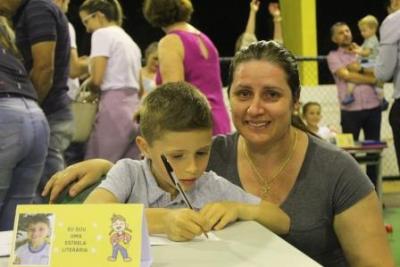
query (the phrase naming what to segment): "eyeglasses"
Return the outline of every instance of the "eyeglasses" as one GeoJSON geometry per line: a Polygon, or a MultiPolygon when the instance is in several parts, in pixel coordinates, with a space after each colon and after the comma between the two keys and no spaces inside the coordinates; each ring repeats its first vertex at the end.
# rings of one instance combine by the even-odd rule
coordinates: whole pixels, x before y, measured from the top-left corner
{"type": "Polygon", "coordinates": [[[82,23],[85,25],[87,25],[89,20],[95,15],[96,15],[96,13],[92,13],[88,15],[82,19],[82,23]]]}

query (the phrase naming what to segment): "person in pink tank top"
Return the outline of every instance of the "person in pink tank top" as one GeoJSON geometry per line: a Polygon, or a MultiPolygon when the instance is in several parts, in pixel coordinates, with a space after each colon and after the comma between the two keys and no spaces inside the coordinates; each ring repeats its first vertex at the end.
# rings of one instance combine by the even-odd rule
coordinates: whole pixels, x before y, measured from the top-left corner
{"type": "Polygon", "coordinates": [[[145,0],[143,8],[143,12],[146,19],[149,23],[156,27],[160,27],[166,32],[166,36],[161,39],[158,46],[159,68],[156,78],[157,84],[162,84],[167,82],[186,81],[197,87],[207,98],[210,104],[212,110],[213,124],[213,135],[231,133],[230,119],[224,101],[220,72],[219,57],[217,49],[209,38],[189,23],[193,9],[192,4],[190,0],[145,0]]]}

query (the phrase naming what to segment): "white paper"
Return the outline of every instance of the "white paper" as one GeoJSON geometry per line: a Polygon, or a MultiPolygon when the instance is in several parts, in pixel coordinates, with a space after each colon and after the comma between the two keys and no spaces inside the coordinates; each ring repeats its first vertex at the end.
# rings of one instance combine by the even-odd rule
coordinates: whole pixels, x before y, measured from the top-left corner
{"type": "MultiPolygon", "coordinates": [[[[156,246],[169,245],[173,244],[182,243],[183,242],[176,242],[169,239],[167,237],[165,234],[158,234],[156,235],[150,235],[150,242],[151,246],[156,246]]],[[[219,241],[220,239],[212,232],[207,232],[208,238],[203,234],[194,238],[193,240],[187,242],[195,242],[214,241],[219,241]]]]}
{"type": "Polygon", "coordinates": [[[13,231],[0,231],[0,257],[9,256],[11,251],[12,239],[12,235],[13,231]]]}

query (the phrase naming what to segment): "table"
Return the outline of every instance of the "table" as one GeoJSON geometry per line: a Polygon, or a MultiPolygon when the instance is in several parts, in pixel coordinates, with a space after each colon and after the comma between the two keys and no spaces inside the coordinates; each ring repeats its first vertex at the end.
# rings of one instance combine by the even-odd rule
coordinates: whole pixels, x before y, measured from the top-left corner
{"type": "Polygon", "coordinates": [[[264,266],[295,267],[321,266],[313,260],[282,239],[278,236],[256,222],[250,221],[245,222],[238,222],[222,230],[214,233],[222,240],[218,241],[188,242],[179,243],[169,246],[154,246],[151,248],[154,260],[153,267],[181,267],[185,266],[196,267],[259,267],[264,266]]]}
{"type": "MultiPolygon", "coordinates": [[[[226,267],[261,267],[268,266],[291,267],[312,267],[321,266],[313,260],[282,239],[278,236],[256,222],[251,221],[235,223],[223,230],[215,232],[215,235],[222,240],[216,241],[196,241],[175,243],[172,245],[156,246],[152,246],[151,249],[154,261],[152,267],[226,267]]],[[[8,258],[4,257],[0,259],[0,267],[6,267],[8,264],[8,258]]]]}
{"type": "Polygon", "coordinates": [[[376,189],[379,199],[382,200],[382,182],[381,165],[382,157],[381,155],[384,149],[388,147],[386,143],[377,143],[375,144],[367,144],[369,145],[358,144],[352,147],[343,147],[343,149],[352,154],[359,164],[373,165],[377,166],[376,171],[376,175],[377,179],[376,183],[376,189]]]}

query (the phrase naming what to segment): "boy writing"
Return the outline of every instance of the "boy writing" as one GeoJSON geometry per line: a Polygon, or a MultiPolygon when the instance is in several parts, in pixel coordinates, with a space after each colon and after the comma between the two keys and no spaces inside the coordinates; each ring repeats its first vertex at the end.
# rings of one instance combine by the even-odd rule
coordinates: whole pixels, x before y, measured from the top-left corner
{"type": "Polygon", "coordinates": [[[47,241],[48,237],[50,233],[50,222],[48,217],[44,214],[38,214],[30,216],[28,219],[27,236],[28,242],[18,248],[15,253],[16,257],[13,264],[28,265],[48,265],[49,259],[49,251],[50,247],[47,241]]]}
{"type": "Polygon", "coordinates": [[[179,241],[190,240],[204,231],[223,229],[228,223],[238,220],[255,220],[279,234],[288,233],[290,221],[288,216],[277,206],[268,202],[262,201],[257,197],[247,193],[240,188],[212,172],[205,172],[209,157],[212,135],[212,125],[211,112],[207,100],[196,88],[185,82],[176,82],[163,85],[148,94],[144,100],[139,115],[142,136],[137,137],[136,142],[146,159],[140,161],[128,159],[124,159],[117,162],[108,173],[106,178],[88,197],[85,203],[109,203],[124,202],[143,203],[146,208],[146,214],[150,234],[164,233],[172,240],[179,241]],[[165,155],[172,167],[182,186],[196,211],[186,208],[181,196],[170,179],[161,159],[161,155],[165,155]]]}
{"type": "MultiPolygon", "coordinates": [[[[358,25],[361,34],[364,39],[363,45],[359,46],[355,43],[353,43],[353,52],[357,54],[360,58],[359,63],[361,64],[361,68],[360,73],[369,72],[373,73],[373,69],[375,64],[375,60],[378,54],[379,45],[379,41],[376,35],[377,30],[379,25],[378,20],[373,15],[368,15],[359,20],[358,25]]],[[[383,84],[379,84],[375,89],[378,96],[381,101],[381,110],[387,110],[388,102],[384,98],[383,89],[381,88],[383,84]]],[[[342,103],[346,105],[354,102],[353,92],[354,88],[354,84],[348,82],[348,94],[342,103]]]]}

